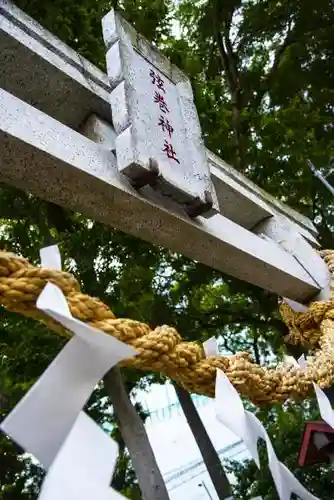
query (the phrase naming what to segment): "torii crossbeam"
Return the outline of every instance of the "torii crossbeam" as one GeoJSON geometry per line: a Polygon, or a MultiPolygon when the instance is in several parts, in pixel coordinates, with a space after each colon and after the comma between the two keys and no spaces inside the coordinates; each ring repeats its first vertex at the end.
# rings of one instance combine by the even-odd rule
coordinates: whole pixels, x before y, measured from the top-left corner
{"type": "Polygon", "coordinates": [[[134,187],[127,176],[120,173],[115,153],[117,139],[113,124],[110,103],[111,87],[109,77],[39,25],[10,2],[5,1],[0,8],[0,149],[0,181],[28,191],[41,198],[73,210],[122,230],[154,244],[161,245],[232,276],[302,303],[314,298],[325,299],[328,295],[329,274],[317,252],[316,230],[312,222],[264,192],[211,152],[206,151],[211,180],[216,197],[216,213],[210,217],[192,217],[174,200],[165,196],[148,186],[134,187]]]}

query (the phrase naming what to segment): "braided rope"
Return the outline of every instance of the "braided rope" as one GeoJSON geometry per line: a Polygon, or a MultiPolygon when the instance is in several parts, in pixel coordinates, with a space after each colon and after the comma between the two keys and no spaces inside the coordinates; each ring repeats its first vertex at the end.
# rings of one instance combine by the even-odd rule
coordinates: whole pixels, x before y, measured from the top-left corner
{"type": "MultiPolygon", "coordinates": [[[[123,366],[133,367],[147,371],[161,372],[191,392],[214,397],[216,368],[222,369],[239,392],[258,404],[282,402],[290,397],[297,398],[305,397],[311,389],[313,380],[322,387],[326,387],[334,383],[334,358],[333,354],[334,336],[334,305],[333,288],[330,302],[312,302],[307,313],[296,313],[284,303],[281,307],[281,314],[290,331],[288,342],[299,343],[313,347],[319,345],[313,357],[309,359],[305,370],[279,363],[275,368],[268,368],[255,364],[247,351],[228,356],[206,358],[202,348],[194,342],[184,342],[179,334],[174,328],[164,325],[152,330],[148,325],[133,320],[116,318],[110,309],[98,299],[81,293],[79,283],[70,273],[54,270],[34,267],[26,260],[13,254],[0,251],[0,303],[9,310],[28,316],[43,322],[59,334],[69,336],[63,327],[36,308],[36,300],[48,281],[57,285],[63,292],[67,299],[71,313],[75,317],[134,347],[139,355],[122,362],[123,366]]],[[[334,284],[334,252],[324,251],[322,255],[332,274],[332,284],[334,284]]]]}

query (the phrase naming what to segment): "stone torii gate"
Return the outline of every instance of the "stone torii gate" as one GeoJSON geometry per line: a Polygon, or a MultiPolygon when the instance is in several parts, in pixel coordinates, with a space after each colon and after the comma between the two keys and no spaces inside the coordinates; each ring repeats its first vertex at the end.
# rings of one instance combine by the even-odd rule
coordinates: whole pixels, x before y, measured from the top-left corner
{"type": "Polygon", "coordinates": [[[105,39],[110,46],[107,56],[110,78],[31,19],[9,1],[5,1],[0,8],[0,37],[1,59],[0,88],[0,181],[28,191],[41,198],[76,211],[155,244],[161,245],[223,272],[300,303],[327,296],[328,270],[317,253],[317,234],[312,222],[272,197],[202,146],[201,136],[186,77],[151,47],[124,22],[118,21],[111,32],[112,18],[105,22],[105,39]],[[175,135],[180,136],[180,113],[187,113],[188,129],[178,143],[179,162],[164,163],[154,141],[148,142],[145,137],[156,133],[156,122],[152,128],[154,115],[150,71],[167,81],[175,135]],[[143,148],[136,163],[125,156],[134,154],[126,142],[133,140],[133,149],[143,148]],[[144,127],[139,134],[127,137],[124,129],[132,121],[132,129],[144,127]],[[137,109],[135,103],[146,91],[151,101],[137,109]],[[146,88],[135,88],[137,82],[142,85],[143,60],[146,64],[146,88]],[[181,86],[184,101],[181,109],[175,93],[176,86],[179,95],[181,86]],[[159,170],[162,180],[154,188],[155,168],[159,170]],[[131,82],[131,71],[136,70],[137,63],[140,78],[131,82]],[[132,88],[132,94],[121,93],[124,87],[132,88]],[[192,146],[197,152],[189,162],[189,156],[192,146]],[[129,109],[129,116],[124,117],[125,109],[129,109]],[[144,120],[138,113],[141,107],[144,120]]]}
{"type": "Polygon", "coordinates": [[[103,32],[106,45],[108,76],[102,72],[39,25],[10,2],[6,0],[0,5],[0,52],[1,56],[0,93],[0,181],[25,190],[43,199],[81,213],[152,243],[166,247],[227,274],[258,286],[290,300],[293,307],[299,308],[311,300],[326,300],[329,296],[330,276],[327,267],[318,254],[317,232],[312,222],[269,195],[204,147],[201,132],[189,82],[186,76],[159,53],[128,24],[112,12],[103,19],[103,32]]]}

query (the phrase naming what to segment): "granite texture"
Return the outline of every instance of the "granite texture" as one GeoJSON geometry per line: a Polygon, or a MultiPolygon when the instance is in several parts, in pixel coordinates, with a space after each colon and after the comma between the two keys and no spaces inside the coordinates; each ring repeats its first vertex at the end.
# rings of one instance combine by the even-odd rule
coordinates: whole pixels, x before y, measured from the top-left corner
{"type": "MultiPolygon", "coordinates": [[[[86,122],[90,115],[97,115],[112,125],[109,97],[110,89],[108,77],[46,30],[7,0],[0,4],[0,60],[1,64],[0,87],[13,94],[72,128],[83,131],[82,124],[86,122]]],[[[219,202],[220,213],[243,227],[252,230],[259,223],[268,217],[283,213],[294,226],[312,245],[317,246],[315,238],[317,232],[311,221],[271,196],[239,173],[220,158],[207,150],[211,175],[219,202]]],[[[168,77],[181,81],[183,75],[157,52],[149,48],[157,65],[163,64],[168,77]]],[[[132,31],[133,42],[140,45],[145,54],[146,46],[138,33],[132,31]]],[[[115,43],[116,39],[111,38],[108,44],[115,43]]],[[[125,92],[120,88],[120,99],[125,92]]],[[[112,97],[116,100],[116,90],[112,97]]],[[[119,121],[126,122],[124,117],[119,121]]],[[[115,73],[120,71],[115,67],[115,73]]],[[[123,105],[123,112],[127,112],[123,105]]]]}
{"type": "Polygon", "coordinates": [[[63,123],[77,129],[90,113],[96,113],[103,118],[111,121],[112,117],[109,102],[109,82],[107,76],[101,71],[44,29],[10,2],[0,2],[0,87],[17,96],[41,110],[49,114],[63,123]]]}
{"type": "Polygon", "coordinates": [[[155,185],[164,195],[170,197],[182,205],[196,201],[203,206],[208,203],[208,197],[212,199],[211,207],[203,215],[209,217],[218,211],[219,207],[210,171],[192,91],[188,78],[152,47],[144,38],[139,35],[112,10],[103,20],[102,24],[107,52],[107,70],[112,91],[110,97],[114,125],[117,135],[116,148],[119,171],[135,181],[149,170],[152,160],[158,166],[159,178],[155,185]]]}
{"type": "MultiPolygon", "coordinates": [[[[303,244],[302,256],[293,249],[299,232],[316,247],[316,230],[309,220],[271,197],[210,152],[203,148],[196,110],[193,105],[191,88],[186,77],[125,23],[129,44],[124,46],[123,24],[116,29],[111,23],[105,33],[107,47],[113,54],[108,77],[45,30],[6,0],[0,6],[0,88],[0,143],[3,151],[0,160],[0,180],[29,191],[43,198],[73,209],[151,242],[164,246],[234,276],[300,302],[314,296],[322,285],[324,277],[313,271],[315,261],[313,252],[303,244]],[[161,95],[172,96],[166,105],[171,107],[170,122],[177,134],[173,147],[180,163],[171,158],[164,167],[160,141],[162,136],[147,126],[145,120],[152,120],[152,103],[145,102],[153,85],[161,95]],[[218,194],[221,214],[206,220],[200,217],[195,222],[189,219],[189,206],[181,205],[198,195],[203,207],[205,189],[213,180],[218,194]],[[155,185],[135,190],[127,177],[119,173],[119,165],[136,166],[135,175],[143,170],[155,175],[157,170],[164,174],[155,178],[155,185]],[[293,236],[284,252],[284,242],[276,228],[281,213],[288,218],[289,233],[293,236]],[[136,81],[139,66],[143,86],[138,86],[144,101],[134,99],[138,92],[131,83],[136,81]],[[135,68],[136,74],[133,80],[124,77],[135,68]],[[116,108],[113,129],[110,104],[116,108]],[[246,229],[263,234],[267,239],[262,239],[246,229]],[[137,58],[138,66],[130,66],[131,58],[137,58]],[[173,167],[188,161],[177,172],[173,167]],[[146,154],[148,145],[156,157],[146,154]],[[195,170],[196,161],[205,168],[195,170]],[[203,162],[203,152],[210,162],[203,162]],[[131,57],[123,56],[130,49],[131,57]]],[[[157,103],[159,111],[155,119],[165,115],[161,99],[157,103]]],[[[164,121],[163,132],[169,137],[170,128],[164,121]]],[[[218,204],[213,190],[214,211],[218,204]]]]}
{"type": "Polygon", "coordinates": [[[199,217],[196,221],[189,219],[171,199],[166,204],[163,198],[148,189],[137,192],[118,171],[115,157],[108,147],[103,147],[3,90],[0,90],[0,145],[2,153],[0,157],[0,181],[28,191],[42,198],[79,212],[157,245],[161,245],[230,275],[302,303],[314,296],[321,290],[307,271],[294,258],[273,241],[266,241],[218,214],[209,219],[199,217]]]}

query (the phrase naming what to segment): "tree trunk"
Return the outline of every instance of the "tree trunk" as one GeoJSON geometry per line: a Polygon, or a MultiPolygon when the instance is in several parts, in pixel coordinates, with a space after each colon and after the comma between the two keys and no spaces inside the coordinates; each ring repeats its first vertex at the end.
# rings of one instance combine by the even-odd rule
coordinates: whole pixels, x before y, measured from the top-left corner
{"type": "Polygon", "coordinates": [[[104,386],[111,400],[123,439],[129,451],[133,465],[144,500],[169,500],[168,493],[158,466],[145,429],[144,424],[134,408],[126,391],[119,368],[114,366],[104,378],[104,386]]]}
{"type": "Polygon", "coordinates": [[[224,500],[231,496],[231,490],[229,482],[223,468],[219,457],[215,449],[205,428],[189,393],[174,383],[175,389],[184,413],[199,448],[205,464],[218,496],[220,500],[224,500]]]}

